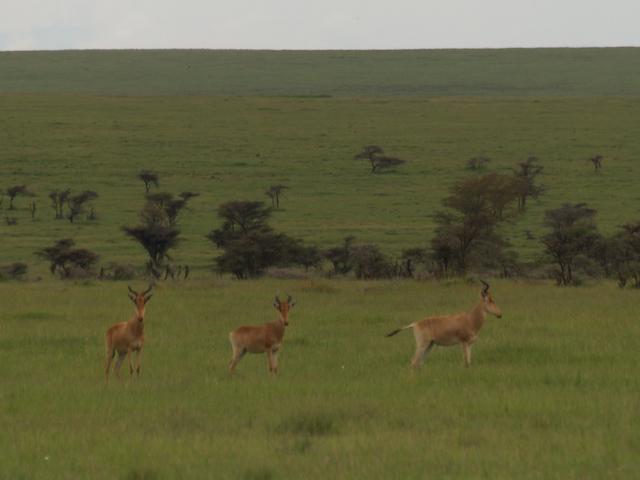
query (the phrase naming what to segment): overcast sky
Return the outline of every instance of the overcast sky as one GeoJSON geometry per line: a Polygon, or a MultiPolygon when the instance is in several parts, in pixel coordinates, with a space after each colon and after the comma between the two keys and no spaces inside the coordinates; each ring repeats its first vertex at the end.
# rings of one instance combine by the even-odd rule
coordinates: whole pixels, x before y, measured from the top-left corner
{"type": "Polygon", "coordinates": [[[0,50],[149,48],[278,49],[372,49],[590,46],[640,46],[640,0],[311,0],[0,0],[0,50]]]}

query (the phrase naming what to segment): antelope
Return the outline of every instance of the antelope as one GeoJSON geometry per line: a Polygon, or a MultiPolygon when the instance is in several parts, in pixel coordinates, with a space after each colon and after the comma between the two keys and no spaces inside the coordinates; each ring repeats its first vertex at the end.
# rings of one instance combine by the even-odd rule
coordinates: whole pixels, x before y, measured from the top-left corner
{"type": "Polygon", "coordinates": [[[132,357],[135,350],[136,354],[136,365],[135,370],[139,378],[140,373],[141,357],[144,341],[144,325],[145,305],[153,295],[148,293],[152,290],[151,284],[142,294],[137,292],[128,285],[129,297],[136,307],[136,313],[130,320],[112,325],[107,331],[105,336],[106,352],[106,366],[105,370],[106,380],[108,384],[111,363],[116,353],[119,355],[114,368],[117,377],[120,378],[119,371],[121,365],[125,357],[129,356],[129,362],[130,376],[133,376],[134,369],[132,357]]]}
{"type": "Polygon", "coordinates": [[[232,375],[237,364],[246,353],[267,353],[269,373],[276,375],[278,368],[278,352],[282,344],[285,331],[285,327],[289,324],[288,319],[289,313],[295,304],[290,295],[287,295],[287,300],[281,301],[276,294],[275,300],[273,305],[278,312],[279,316],[277,320],[257,326],[242,326],[230,332],[229,337],[232,348],[232,358],[229,364],[229,371],[232,375]]]}
{"type": "Polygon", "coordinates": [[[416,350],[411,363],[412,369],[417,369],[422,363],[426,355],[434,345],[447,346],[462,344],[465,366],[469,367],[471,360],[471,347],[475,341],[488,313],[501,319],[502,311],[494,301],[489,289],[489,284],[481,280],[484,285],[480,295],[480,300],[471,311],[445,316],[429,317],[392,331],[386,337],[390,337],[406,329],[412,328],[416,343],[416,350]]]}

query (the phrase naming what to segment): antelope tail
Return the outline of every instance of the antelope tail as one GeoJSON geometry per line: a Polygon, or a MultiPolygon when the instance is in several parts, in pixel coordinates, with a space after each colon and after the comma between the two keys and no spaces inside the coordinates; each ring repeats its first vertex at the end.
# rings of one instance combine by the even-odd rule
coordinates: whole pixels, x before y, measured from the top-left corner
{"type": "Polygon", "coordinates": [[[397,329],[387,334],[386,336],[389,337],[396,335],[398,333],[403,330],[408,329],[413,327],[413,323],[408,325],[397,329]]]}

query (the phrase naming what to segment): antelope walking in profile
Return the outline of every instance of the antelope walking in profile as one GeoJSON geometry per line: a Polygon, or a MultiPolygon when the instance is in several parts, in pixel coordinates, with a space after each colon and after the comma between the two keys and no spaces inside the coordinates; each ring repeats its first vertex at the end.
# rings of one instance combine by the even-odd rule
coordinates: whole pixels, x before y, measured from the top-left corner
{"type": "Polygon", "coordinates": [[[107,331],[105,336],[106,350],[106,366],[105,370],[106,380],[108,382],[111,363],[116,353],[119,355],[114,368],[116,375],[119,379],[119,370],[124,359],[127,355],[129,359],[130,376],[133,376],[134,369],[132,357],[135,350],[136,354],[136,365],[135,369],[138,377],[140,373],[141,357],[144,340],[144,325],[145,305],[153,295],[148,293],[152,290],[151,284],[146,291],[139,293],[128,286],[129,292],[129,296],[136,308],[136,313],[130,320],[112,325],[107,331]]]}
{"type": "Polygon", "coordinates": [[[289,324],[288,319],[289,313],[295,304],[290,295],[287,295],[287,300],[281,301],[276,294],[275,300],[273,305],[277,309],[279,316],[277,320],[258,326],[242,326],[232,331],[229,335],[232,348],[232,358],[229,364],[229,372],[233,373],[237,364],[246,353],[267,353],[269,373],[277,374],[278,364],[278,352],[282,345],[285,331],[285,327],[289,324]]]}
{"type": "Polygon", "coordinates": [[[489,291],[489,284],[481,280],[484,285],[480,300],[471,311],[445,316],[429,317],[390,332],[387,336],[392,336],[403,330],[412,328],[416,342],[416,350],[410,366],[415,369],[421,365],[426,355],[434,345],[449,346],[462,343],[465,365],[469,367],[471,360],[471,347],[475,341],[488,313],[492,314],[501,319],[502,313],[489,291]]]}

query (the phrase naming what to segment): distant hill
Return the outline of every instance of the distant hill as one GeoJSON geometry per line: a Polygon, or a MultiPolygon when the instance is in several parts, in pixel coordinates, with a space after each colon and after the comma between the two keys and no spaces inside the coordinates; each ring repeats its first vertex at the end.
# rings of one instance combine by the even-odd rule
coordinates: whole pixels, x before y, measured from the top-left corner
{"type": "Polygon", "coordinates": [[[257,51],[165,50],[0,52],[0,93],[76,93],[98,95],[181,95],[344,96],[401,95],[460,96],[611,96],[640,94],[640,48],[599,48],[577,49],[553,49],[354,51],[257,51]]]}

